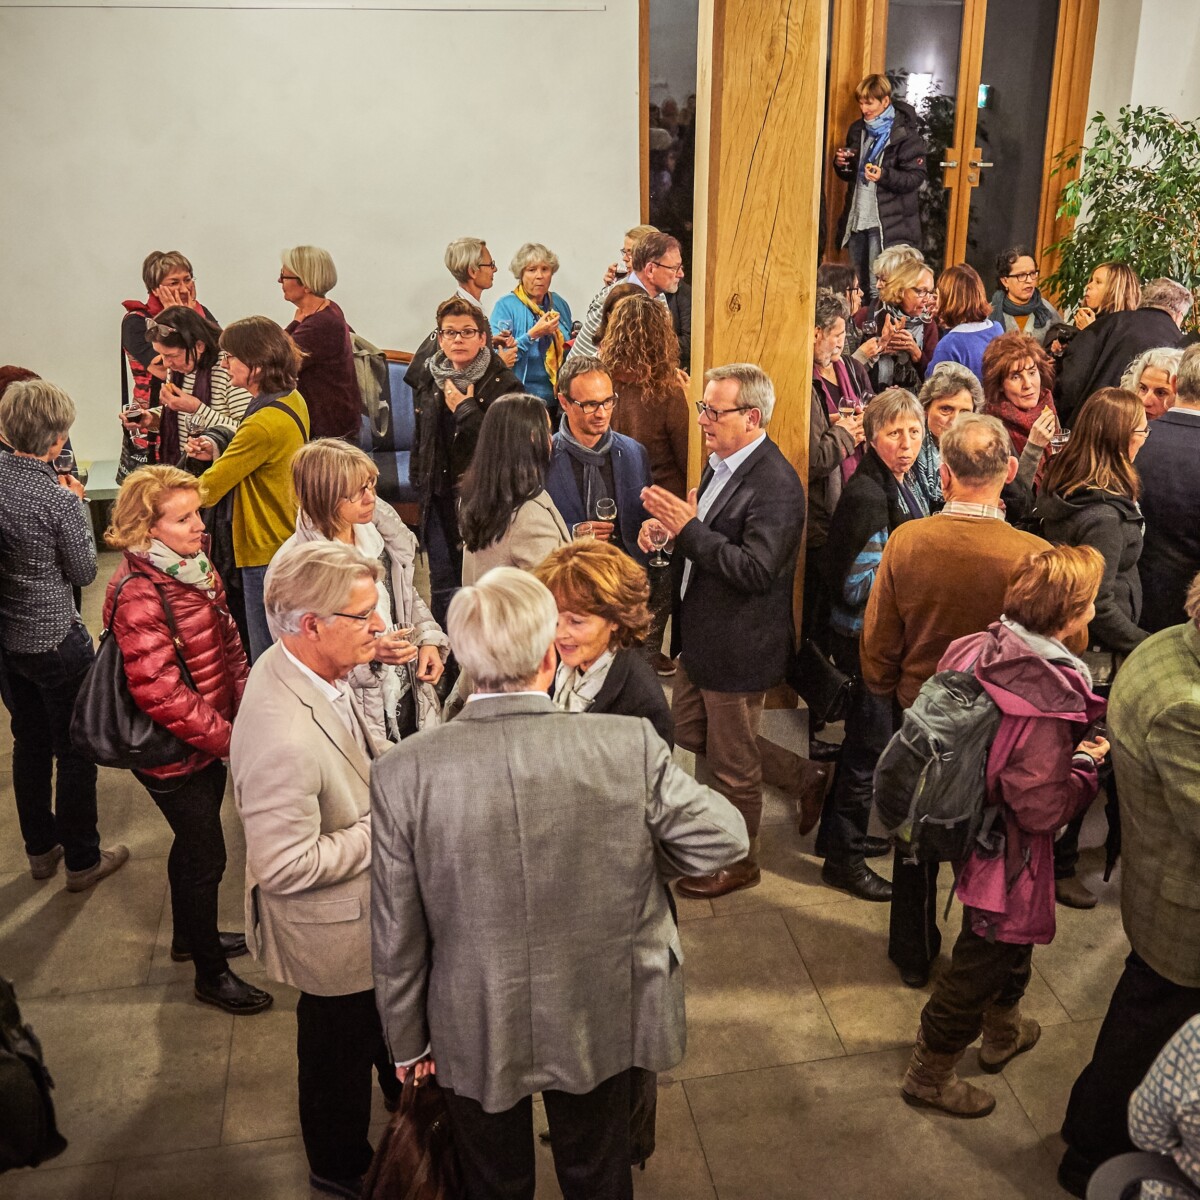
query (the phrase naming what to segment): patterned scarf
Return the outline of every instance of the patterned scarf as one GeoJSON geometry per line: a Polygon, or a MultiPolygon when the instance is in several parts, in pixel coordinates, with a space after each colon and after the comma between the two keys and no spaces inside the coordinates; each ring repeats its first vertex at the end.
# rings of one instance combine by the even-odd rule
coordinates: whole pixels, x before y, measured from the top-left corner
{"type": "Polygon", "coordinates": [[[446,380],[450,380],[460,392],[465,392],[470,385],[479,381],[487,371],[491,361],[492,351],[485,345],[471,362],[464,367],[458,367],[439,349],[428,359],[428,369],[439,389],[443,391],[446,380]]]}
{"type": "Polygon", "coordinates": [[[564,663],[560,663],[557,669],[553,697],[554,704],[559,708],[571,713],[583,713],[589,710],[602,688],[616,653],[610,649],[605,651],[582,673],[564,663]]]}
{"type": "Polygon", "coordinates": [[[203,551],[191,556],[182,556],[157,539],[152,539],[143,556],[155,567],[171,578],[199,589],[211,599],[216,595],[217,577],[210,561],[203,551]]]}
{"type": "MultiPolygon", "coordinates": [[[[550,343],[544,357],[544,364],[548,379],[552,387],[556,386],[558,371],[564,358],[565,338],[561,330],[556,330],[552,335],[544,335],[550,337],[550,343]]],[[[530,298],[520,283],[513,291],[524,306],[534,314],[537,320],[546,315],[546,311],[530,298]]],[[[547,292],[547,300],[553,293],[547,292]]]]}
{"type": "Polygon", "coordinates": [[[581,463],[584,468],[585,493],[582,497],[585,515],[588,520],[594,512],[595,503],[599,498],[609,497],[609,491],[605,485],[601,468],[611,454],[612,442],[612,430],[607,430],[594,447],[588,448],[578,441],[571,432],[565,412],[561,419],[559,433],[564,448],[570,457],[581,463]]]}
{"type": "MultiPolygon", "coordinates": [[[[877,365],[877,380],[880,390],[895,384],[908,387],[915,383],[911,390],[917,390],[921,382],[910,357],[903,352],[900,356],[886,352],[880,356],[877,365]],[[902,368],[898,378],[896,369],[898,365],[902,368]]],[[[907,330],[912,336],[918,347],[923,350],[926,327],[932,318],[924,308],[915,316],[911,316],[898,306],[884,302],[875,317],[882,331],[882,313],[891,315],[893,325],[907,330]]]]}
{"type": "MultiPolygon", "coordinates": [[[[849,371],[840,355],[832,364],[843,397],[854,400],[860,399],[853,385],[849,371]]],[[[864,455],[864,445],[861,444],[842,460],[840,467],[843,483],[847,483],[856,470],[864,455]]],[[[821,389],[827,413],[831,416],[836,415],[839,409],[818,366],[814,365],[813,376],[814,383],[821,389]]]]}

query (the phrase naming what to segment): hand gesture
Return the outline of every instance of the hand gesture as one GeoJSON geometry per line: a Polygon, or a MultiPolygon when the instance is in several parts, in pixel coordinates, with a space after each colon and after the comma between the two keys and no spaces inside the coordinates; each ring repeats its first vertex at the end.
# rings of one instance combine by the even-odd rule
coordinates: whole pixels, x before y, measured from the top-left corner
{"type": "Polygon", "coordinates": [[[501,348],[495,348],[495,353],[505,367],[511,370],[516,362],[519,352],[514,340],[511,345],[501,348]]]}
{"type": "Polygon", "coordinates": [[[614,522],[595,519],[590,522],[592,536],[596,539],[606,541],[610,541],[615,528],[614,522]]]}
{"type": "Polygon", "coordinates": [[[1083,305],[1074,313],[1073,322],[1077,329],[1081,330],[1086,328],[1095,322],[1096,318],[1096,314],[1090,307],[1083,305]]]}
{"type": "Polygon", "coordinates": [[[637,544],[642,551],[648,554],[656,549],[651,535],[660,531],[666,535],[669,531],[658,521],[652,518],[642,523],[637,539],[637,544]]]}
{"type": "Polygon", "coordinates": [[[453,414],[465,400],[474,396],[474,384],[468,384],[466,392],[459,391],[451,379],[447,379],[444,384],[443,390],[446,406],[453,414]]]}
{"type": "Polygon", "coordinates": [[[1052,409],[1046,406],[1033,423],[1029,431],[1028,440],[1036,447],[1043,448],[1049,445],[1058,428],[1058,421],[1052,409]]]}
{"type": "Polygon", "coordinates": [[[603,282],[605,287],[609,286],[615,281],[617,273],[617,265],[615,262],[608,265],[605,271],[603,282]]]}
{"type": "Polygon", "coordinates": [[[160,401],[167,407],[177,412],[188,413],[195,413],[200,406],[200,402],[195,397],[169,382],[165,382],[160,390],[160,401]]]}
{"type": "MultiPolygon", "coordinates": [[[[642,489],[640,496],[645,510],[665,527],[672,538],[676,538],[684,526],[697,516],[697,489],[690,489],[686,500],[681,499],[665,489],[655,485],[642,489]]],[[[646,532],[644,524],[642,531],[639,535],[639,546],[641,543],[641,536],[646,532]]]]}
{"type": "Polygon", "coordinates": [[[154,377],[164,382],[167,379],[169,372],[167,367],[163,360],[161,355],[156,355],[147,366],[147,371],[154,377]]]}
{"type": "Polygon", "coordinates": [[[216,456],[216,445],[210,438],[201,436],[193,436],[188,438],[186,449],[187,457],[203,461],[213,461],[216,456]]]}
{"type": "Polygon", "coordinates": [[[133,414],[130,410],[122,409],[119,415],[120,420],[124,428],[136,432],[148,428],[150,421],[150,415],[147,410],[139,408],[137,412],[133,414]]]}
{"type": "Polygon", "coordinates": [[[538,319],[530,330],[529,336],[533,341],[554,333],[558,329],[561,317],[558,312],[551,310],[538,319]]]}
{"type": "Polygon", "coordinates": [[[864,168],[864,173],[865,177],[868,181],[877,183],[881,178],[881,168],[879,164],[875,163],[867,163],[864,168]]]}
{"type": "Polygon", "coordinates": [[[855,353],[870,361],[874,361],[882,353],[883,347],[883,342],[881,336],[875,336],[860,343],[855,353]]]}
{"type": "Polygon", "coordinates": [[[83,485],[79,479],[72,475],[63,475],[59,474],[57,478],[59,485],[70,491],[80,499],[85,499],[85,490],[83,485]]]}
{"type": "Polygon", "coordinates": [[[431,1058],[423,1058],[410,1068],[397,1066],[396,1073],[398,1079],[402,1084],[406,1080],[409,1070],[411,1069],[414,1075],[415,1086],[420,1086],[420,1082],[430,1076],[436,1075],[436,1062],[431,1058]]]}
{"type": "Polygon", "coordinates": [[[690,388],[690,376],[684,368],[680,367],[675,372],[677,381],[686,393],[690,388]]]}
{"type": "Polygon", "coordinates": [[[850,433],[854,440],[855,448],[865,440],[862,415],[859,413],[851,417],[843,417],[839,415],[835,418],[838,427],[850,433]]]}
{"type": "Polygon", "coordinates": [[[418,680],[435,684],[439,681],[444,671],[444,664],[438,647],[431,645],[424,645],[419,648],[418,657],[417,676],[418,680]]]}
{"type": "Polygon", "coordinates": [[[1097,737],[1094,739],[1086,740],[1080,744],[1079,749],[1093,759],[1094,763],[1098,766],[1103,762],[1110,752],[1110,743],[1103,737],[1097,737]]]}

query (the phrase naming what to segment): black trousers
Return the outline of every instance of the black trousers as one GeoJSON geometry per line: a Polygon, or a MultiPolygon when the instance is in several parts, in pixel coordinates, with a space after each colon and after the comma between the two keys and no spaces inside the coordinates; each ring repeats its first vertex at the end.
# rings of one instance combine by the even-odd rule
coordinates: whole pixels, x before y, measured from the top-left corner
{"type": "Polygon", "coordinates": [[[1200,989],[1176,985],[1152,969],[1136,952],[1130,952],[1098,1035],[1092,1059],[1073,1086],[1061,1133],[1068,1147],[1062,1163],[1082,1180],[1107,1159],[1135,1149],[1128,1136],[1127,1113],[1130,1097],[1168,1041],[1186,1021],[1200,1012],[1200,989]]]}
{"type": "Polygon", "coordinates": [[[62,844],[68,870],[87,870],[99,861],[99,835],[97,829],[97,766],[73,752],[69,735],[72,711],[82,680],[95,657],[90,636],[82,625],[73,625],[58,646],[42,653],[24,654],[4,650],[5,700],[10,712],[13,741],[12,776],[18,819],[27,855],[42,855],[62,844]]]}
{"type": "MultiPolygon", "coordinates": [[[[553,1090],[543,1091],[556,1174],[564,1200],[633,1200],[630,1151],[631,1069],[609,1078],[589,1092],[579,1095],[553,1090]]],[[[487,1114],[474,1099],[445,1090],[452,1128],[464,1180],[467,1200],[532,1200],[535,1192],[535,1163],[532,1118],[532,1097],[526,1097],[504,1112],[487,1114]]]]}
{"type": "Polygon", "coordinates": [[[892,883],[892,898],[889,919],[889,957],[901,970],[926,971],[938,956],[941,946],[941,936],[937,919],[938,898],[937,887],[940,863],[913,864],[904,860],[908,849],[899,847],[895,850],[892,883]]]}
{"type": "Polygon", "coordinates": [[[311,1172],[326,1179],[354,1179],[366,1173],[373,1154],[368,1135],[371,1107],[371,1071],[376,1068],[384,1095],[396,1099],[402,1090],[385,1044],[373,989],[339,996],[320,996],[301,992],[297,1002],[297,1047],[300,1121],[303,1141],[311,1172]]]}
{"type": "Polygon", "coordinates": [[[1031,977],[1032,945],[991,942],[975,934],[970,928],[968,916],[964,913],[963,927],[954,948],[950,968],[938,977],[931,996],[920,1016],[926,1045],[935,1053],[956,1054],[964,1050],[979,1036],[984,1012],[991,1007],[1009,1008],[1018,1003],[1024,995],[1031,977]]]}
{"type": "Polygon", "coordinates": [[[461,587],[463,560],[463,553],[457,521],[456,497],[451,494],[446,496],[434,495],[429,498],[424,533],[430,580],[430,609],[436,621],[444,628],[449,604],[455,592],[461,587]]]}
{"type": "Polygon", "coordinates": [[[227,970],[227,962],[220,949],[217,919],[219,886],[226,866],[226,852],[220,815],[227,775],[224,764],[217,760],[201,770],[179,780],[159,780],[139,772],[134,772],[165,817],[175,836],[167,861],[174,930],[172,947],[192,952],[197,980],[212,980],[227,970]]]}

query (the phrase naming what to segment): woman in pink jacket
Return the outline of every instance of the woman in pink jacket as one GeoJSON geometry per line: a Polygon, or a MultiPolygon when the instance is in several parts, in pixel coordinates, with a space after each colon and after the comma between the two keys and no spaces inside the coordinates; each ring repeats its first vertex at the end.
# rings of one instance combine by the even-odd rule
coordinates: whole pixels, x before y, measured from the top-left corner
{"type": "Polygon", "coordinates": [[[940,974],[921,1016],[921,1025],[902,1087],[904,1101],[967,1117],[983,1117],[996,1106],[993,1095],[958,1078],[955,1068],[968,1046],[983,1032],[978,1063],[991,1074],[1036,1043],[1041,1031],[1037,1021],[1020,1015],[1020,1002],[1030,979],[1033,945],[1050,943],[1055,931],[1054,833],[1087,807],[1097,793],[1098,769],[1110,747],[1095,728],[1105,712],[1105,702],[1092,693],[1089,671],[1063,644],[1089,626],[1104,568],[1103,557],[1091,547],[1058,546],[1031,556],[1008,583],[1002,619],[986,631],[951,643],[938,669],[972,670],[1003,715],[987,759],[987,802],[1001,813],[991,835],[992,853],[975,852],[957,871],[956,891],[964,906],[964,923],[948,969],[940,974]]]}

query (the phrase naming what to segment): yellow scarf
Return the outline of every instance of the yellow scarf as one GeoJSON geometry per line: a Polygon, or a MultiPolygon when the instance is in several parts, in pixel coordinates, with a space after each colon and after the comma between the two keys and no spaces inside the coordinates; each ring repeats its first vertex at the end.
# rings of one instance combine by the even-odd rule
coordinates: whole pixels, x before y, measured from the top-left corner
{"type": "MultiPolygon", "coordinates": [[[[550,344],[545,354],[544,364],[551,387],[556,387],[558,370],[564,358],[565,338],[560,328],[550,335],[550,344]]],[[[546,315],[545,311],[528,296],[519,282],[513,293],[538,319],[546,315]]],[[[547,298],[553,294],[548,292],[547,298]]]]}

